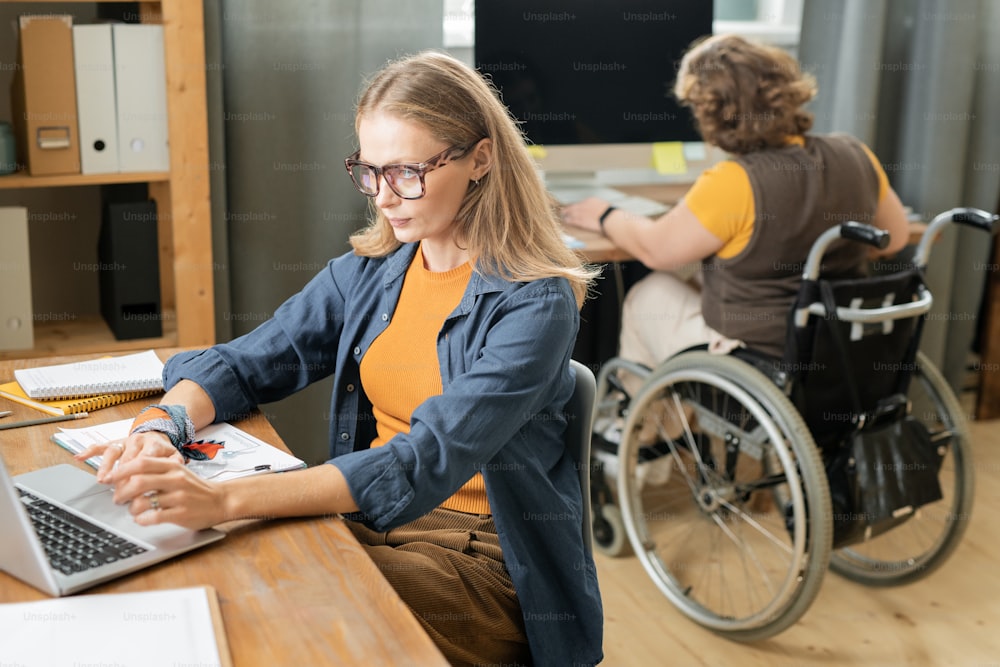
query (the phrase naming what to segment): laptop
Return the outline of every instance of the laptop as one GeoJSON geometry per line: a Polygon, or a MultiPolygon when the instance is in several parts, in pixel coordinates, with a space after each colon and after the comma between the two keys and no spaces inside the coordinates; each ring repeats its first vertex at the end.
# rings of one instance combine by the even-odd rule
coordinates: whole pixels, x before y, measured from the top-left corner
{"type": "Polygon", "coordinates": [[[169,524],[145,527],[135,523],[126,506],[114,504],[111,487],[97,482],[95,475],[68,464],[62,464],[11,477],[0,456],[0,565],[0,569],[36,588],[53,596],[69,595],[141,569],[221,539],[226,535],[214,529],[196,531],[169,524]]]}

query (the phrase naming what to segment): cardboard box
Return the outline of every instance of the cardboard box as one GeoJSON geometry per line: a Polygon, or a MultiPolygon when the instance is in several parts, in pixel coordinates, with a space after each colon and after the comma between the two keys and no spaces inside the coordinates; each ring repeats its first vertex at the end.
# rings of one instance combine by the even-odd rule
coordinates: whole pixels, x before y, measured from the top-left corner
{"type": "Polygon", "coordinates": [[[26,164],[29,175],[44,175],[80,173],[80,153],[79,148],[72,24],[72,15],[24,15],[19,17],[18,66],[15,71],[11,94],[14,114],[15,133],[18,139],[19,161],[26,164]]]}

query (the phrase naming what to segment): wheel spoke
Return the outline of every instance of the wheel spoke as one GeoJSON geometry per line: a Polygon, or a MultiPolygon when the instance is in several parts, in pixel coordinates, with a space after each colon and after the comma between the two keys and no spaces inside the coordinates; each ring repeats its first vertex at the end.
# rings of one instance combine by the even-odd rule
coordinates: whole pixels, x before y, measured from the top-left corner
{"type": "Polygon", "coordinates": [[[740,560],[746,561],[748,557],[757,570],[772,596],[775,592],[771,586],[770,580],[763,565],[760,561],[753,547],[736,535],[728,524],[717,513],[713,513],[712,518],[722,531],[739,550],[745,557],[740,560]]]}
{"type": "Polygon", "coordinates": [[[746,513],[740,508],[727,501],[723,500],[722,505],[757,531],[774,545],[787,554],[792,554],[792,549],[790,545],[780,540],[770,531],[765,528],[755,519],[746,513]]]}

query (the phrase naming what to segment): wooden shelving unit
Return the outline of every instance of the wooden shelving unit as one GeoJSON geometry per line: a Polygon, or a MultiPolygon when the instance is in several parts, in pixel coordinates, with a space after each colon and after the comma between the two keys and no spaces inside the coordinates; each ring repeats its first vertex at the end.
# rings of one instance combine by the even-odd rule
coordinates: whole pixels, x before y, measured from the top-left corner
{"type": "MultiPolygon", "coordinates": [[[[978,372],[980,378],[976,418],[982,420],[1000,418],[1000,273],[996,269],[996,262],[1000,261],[1000,234],[992,240],[993,248],[991,262],[993,266],[990,271],[984,295],[985,305],[985,321],[981,323],[980,337],[982,342],[981,357],[978,372]]],[[[1000,210],[1000,201],[997,208],[1000,210]]]]}
{"type": "MultiPolygon", "coordinates": [[[[170,173],[132,173],[33,177],[19,174],[0,177],[0,189],[73,187],[123,183],[148,183],[150,196],[156,201],[159,215],[159,244],[164,336],[157,338],[118,341],[99,316],[85,316],[57,322],[34,322],[35,344],[31,350],[0,350],[0,359],[94,352],[113,352],[153,347],[210,345],[215,342],[215,327],[211,230],[203,4],[193,0],[164,0],[139,3],[139,18],[146,23],[163,23],[164,35],[170,163],[170,173]]],[[[25,5],[25,11],[41,11],[40,5],[49,4],[49,0],[0,0],[4,4],[25,5]]],[[[91,0],[70,0],[74,2],[95,2],[91,0]]]]}
{"type": "Polygon", "coordinates": [[[131,173],[103,174],[74,174],[43,176],[32,176],[21,173],[5,175],[0,179],[0,189],[14,189],[102,185],[124,183],[145,183],[170,181],[170,173],[164,172],[135,172],[131,173]]]}

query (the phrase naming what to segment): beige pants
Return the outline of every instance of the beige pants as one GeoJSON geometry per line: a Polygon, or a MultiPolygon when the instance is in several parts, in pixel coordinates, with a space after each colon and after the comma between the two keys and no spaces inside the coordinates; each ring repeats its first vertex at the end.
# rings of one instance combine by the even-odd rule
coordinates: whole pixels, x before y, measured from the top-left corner
{"type": "Polygon", "coordinates": [[[492,517],[488,515],[476,515],[443,509],[436,509],[422,518],[381,534],[353,521],[346,522],[374,562],[452,665],[531,664],[520,604],[504,561],[492,517]]]}
{"type": "Polygon", "coordinates": [[[653,272],[631,287],[624,301],[619,346],[619,356],[654,368],[671,356],[693,345],[708,344],[711,352],[724,354],[739,346],[741,342],[727,338],[707,325],[702,316],[699,274],[687,282],[673,273],[653,272]]]}
{"type": "MultiPolygon", "coordinates": [[[[702,316],[700,284],[700,272],[687,281],[672,273],[653,272],[639,281],[629,290],[623,305],[619,350],[619,357],[643,364],[652,369],[684,349],[697,345],[707,344],[711,353],[726,354],[743,343],[727,338],[707,325],[702,316]]],[[[639,434],[640,442],[651,443],[663,439],[680,437],[691,415],[679,414],[676,406],[668,403],[653,405],[639,434]]],[[[642,379],[634,377],[620,377],[621,382],[628,392],[634,396],[641,386],[642,379]]]]}

